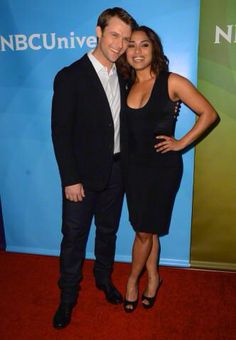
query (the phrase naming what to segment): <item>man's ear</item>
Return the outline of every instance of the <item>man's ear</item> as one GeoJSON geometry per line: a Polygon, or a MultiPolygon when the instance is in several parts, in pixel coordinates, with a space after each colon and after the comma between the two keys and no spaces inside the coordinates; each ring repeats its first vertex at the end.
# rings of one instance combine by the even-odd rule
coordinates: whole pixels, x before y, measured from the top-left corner
{"type": "Polygon", "coordinates": [[[102,31],[100,26],[97,26],[96,29],[96,34],[98,38],[99,39],[100,39],[102,35],[102,31]]]}

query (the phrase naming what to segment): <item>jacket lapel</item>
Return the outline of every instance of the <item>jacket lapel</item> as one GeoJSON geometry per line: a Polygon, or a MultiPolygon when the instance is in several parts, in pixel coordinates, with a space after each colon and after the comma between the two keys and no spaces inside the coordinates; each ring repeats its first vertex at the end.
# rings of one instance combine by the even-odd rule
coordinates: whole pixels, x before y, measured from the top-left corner
{"type": "Polygon", "coordinates": [[[85,54],[82,59],[83,61],[83,67],[90,86],[91,86],[91,90],[93,87],[95,90],[96,95],[99,99],[100,103],[102,101],[105,109],[106,108],[107,108],[111,114],[110,106],[105,92],[98,75],[93,66],[87,55],[88,54],[85,54]]]}

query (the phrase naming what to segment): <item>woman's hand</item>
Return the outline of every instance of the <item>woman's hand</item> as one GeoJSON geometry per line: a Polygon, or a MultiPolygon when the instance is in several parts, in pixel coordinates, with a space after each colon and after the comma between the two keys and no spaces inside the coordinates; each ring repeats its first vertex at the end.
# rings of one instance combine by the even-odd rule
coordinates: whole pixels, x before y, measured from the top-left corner
{"type": "Polygon", "coordinates": [[[156,152],[167,153],[165,152],[174,151],[179,151],[183,149],[184,147],[183,142],[182,144],[181,140],[177,140],[173,137],[168,136],[164,135],[159,135],[161,136],[156,136],[157,142],[157,143],[154,147],[156,150],[156,152]],[[158,140],[162,140],[160,141],[158,143],[158,140]]]}

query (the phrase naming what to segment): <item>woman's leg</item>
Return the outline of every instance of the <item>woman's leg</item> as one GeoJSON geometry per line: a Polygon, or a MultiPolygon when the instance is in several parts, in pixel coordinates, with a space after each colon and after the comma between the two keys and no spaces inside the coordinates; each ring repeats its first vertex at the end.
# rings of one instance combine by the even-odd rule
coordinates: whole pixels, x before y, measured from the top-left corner
{"type": "MultiPolygon", "coordinates": [[[[146,267],[148,276],[148,284],[144,292],[144,295],[148,297],[154,297],[157,289],[159,285],[159,281],[160,279],[158,267],[159,261],[160,250],[160,246],[159,239],[157,235],[153,235],[152,249],[146,263],[146,267]]],[[[143,303],[148,304],[148,300],[143,300],[143,303]]]]}
{"type": "MultiPolygon", "coordinates": [[[[137,287],[139,276],[143,269],[150,254],[152,247],[153,239],[153,235],[149,233],[138,232],[136,234],[133,246],[132,255],[132,259],[131,272],[128,279],[126,295],[125,299],[129,301],[133,301],[137,300],[138,295],[138,291],[137,287]]],[[[132,305],[130,305],[131,310],[132,309],[132,305]]]]}

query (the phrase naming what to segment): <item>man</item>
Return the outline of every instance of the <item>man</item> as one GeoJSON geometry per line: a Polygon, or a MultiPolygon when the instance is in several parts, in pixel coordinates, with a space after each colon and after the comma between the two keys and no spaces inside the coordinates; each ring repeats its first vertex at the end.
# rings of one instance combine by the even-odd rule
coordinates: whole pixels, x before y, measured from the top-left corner
{"type": "Polygon", "coordinates": [[[81,269],[92,218],[94,217],[96,227],[94,275],[97,288],[103,291],[108,302],[115,304],[122,303],[122,296],[112,283],[111,274],[114,260],[116,236],[120,217],[123,199],[123,188],[120,165],[120,108],[124,99],[124,88],[117,74],[115,63],[127,48],[132,28],[136,26],[136,22],[125,10],[116,7],[106,10],[99,16],[96,29],[98,42],[96,48],[68,67],[61,70],[55,78],[52,108],[52,135],[55,153],[59,168],[63,191],[63,208],[62,229],[63,237],[61,245],[60,262],[60,276],[58,284],[61,291],[60,304],[53,319],[53,326],[58,329],[63,328],[69,324],[73,308],[76,304],[79,286],[82,276],[81,269]]]}

